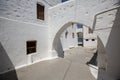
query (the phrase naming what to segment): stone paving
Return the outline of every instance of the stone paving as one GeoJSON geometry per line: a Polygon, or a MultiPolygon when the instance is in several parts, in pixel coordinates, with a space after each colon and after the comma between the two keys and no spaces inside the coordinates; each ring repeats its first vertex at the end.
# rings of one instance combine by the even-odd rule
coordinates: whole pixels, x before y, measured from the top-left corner
{"type": "MultiPolygon", "coordinates": [[[[92,52],[86,51],[88,50],[81,47],[77,47],[79,48],[74,48],[67,51],[65,51],[65,53],[64,58],[59,58],[51,60],[43,61],[40,62],[30,66],[22,68],[16,71],[17,72],[17,76],[18,80],[95,80],[95,79],[92,75],[89,69],[89,66],[85,64],[87,63],[85,62],[89,61],[92,58],[93,54],[92,52]]],[[[10,80],[12,79],[7,79],[10,80]]]]}

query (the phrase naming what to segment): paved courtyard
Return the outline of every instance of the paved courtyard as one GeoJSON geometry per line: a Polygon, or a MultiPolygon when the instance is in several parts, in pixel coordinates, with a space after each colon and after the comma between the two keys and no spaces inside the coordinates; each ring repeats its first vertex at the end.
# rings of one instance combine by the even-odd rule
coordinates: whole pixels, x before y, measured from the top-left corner
{"type": "MultiPolygon", "coordinates": [[[[95,79],[92,75],[89,69],[89,67],[90,66],[86,65],[86,62],[90,60],[94,54],[88,50],[81,47],[77,47],[79,48],[74,48],[67,51],[65,51],[65,53],[64,58],[59,58],[51,60],[43,61],[27,67],[22,68],[16,71],[17,72],[17,76],[18,80],[95,80],[95,79]]],[[[8,80],[13,80],[9,78],[8,80]]]]}

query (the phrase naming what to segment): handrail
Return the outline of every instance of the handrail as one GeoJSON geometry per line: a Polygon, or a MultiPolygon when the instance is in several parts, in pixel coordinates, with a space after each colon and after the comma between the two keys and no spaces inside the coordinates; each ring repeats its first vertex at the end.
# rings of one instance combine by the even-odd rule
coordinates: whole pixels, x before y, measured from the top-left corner
{"type": "Polygon", "coordinates": [[[98,13],[94,16],[94,20],[92,29],[94,32],[95,28],[95,27],[98,14],[99,15],[110,11],[120,8],[120,5],[119,7],[113,8],[102,12],[98,13]]]}

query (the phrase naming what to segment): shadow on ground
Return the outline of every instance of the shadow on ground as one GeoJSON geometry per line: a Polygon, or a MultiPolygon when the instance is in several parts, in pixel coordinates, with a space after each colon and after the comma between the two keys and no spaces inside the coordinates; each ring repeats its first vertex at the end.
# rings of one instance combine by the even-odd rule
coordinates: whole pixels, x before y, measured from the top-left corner
{"type": "Polygon", "coordinates": [[[97,66],[97,60],[98,52],[97,52],[95,53],[94,53],[93,57],[90,59],[91,60],[86,63],[88,65],[89,64],[93,64],[91,65],[97,66]]]}

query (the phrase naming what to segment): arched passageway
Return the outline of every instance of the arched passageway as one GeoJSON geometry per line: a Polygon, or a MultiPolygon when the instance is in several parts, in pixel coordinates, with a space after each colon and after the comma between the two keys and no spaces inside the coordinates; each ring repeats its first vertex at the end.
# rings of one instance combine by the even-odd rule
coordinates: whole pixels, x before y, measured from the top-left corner
{"type": "MultiPolygon", "coordinates": [[[[107,80],[113,80],[117,79],[116,80],[120,78],[120,74],[119,76],[120,71],[119,69],[120,65],[118,61],[119,61],[119,56],[120,58],[119,54],[120,52],[119,45],[120,47],[119,42],[120,41],[118,35],[119,37],[120,32],[119,28],[120,24],[119,23],[120,19],[119,17],[120,13],[118,12],[120,12],[119,8],[113,9],[113,8],[110,10],[99,13],[96,15],[95,16],[96,21],[94,22],[93,27],[96,28],[95,31],[99,36],[98,37],[98,65],[99,69],[98,80],[104,80],[102,79],[107,80]]],[[[63,51],[62,46],[56,46],[60,44],[60,40],[59,37],[62,31],[62,30],[66,29],[65,25],[69,25],[67,24],[65,24],[62,28],[61,27],[55,36],[52,44],[52,50],[55,50],[59,57],[60,55],[64,56],[64,55],[63,51]]]]}
{"type": "MultiPolygon", "coordinates": [[[[52,46],[52,50],[54,50],[59,57],[64,57],[64,52],[61,40],[60,39],[61,35],[63,32],[64,31],[69,27],[74,24],[81,24],[81,23],[73,22],[69,22],[64,25],[63,26],[56,34],[54,38],[52,46]]],[[[72,36],[70,37],[74,38],[76,36],[77,37],[77,31],[73,36],[73,33],[71,34],[72,36]]],[[[66,30],[67,33],[65,33],[65,37],[67,37],[68,33],[66,30]]],[[[87,27],[89,26],[87,26],[83,24],[82,24],[83,26],[87,27]]],[[[78,46],[78,42],[76,44],[76,46],[78,46]]],[[[77,38],[76,39],[76,41],[78,41],[77,38]]],[[[82,36],[83,38],[83,35],[82,36]]]]}
{"type": "MultiPolygon", "coordinates": [[[[64,50],[62,45],[62,43],[60,38],[62,33],[62,34],[64,31],[66,31],[64,36],[66,37],[67,34],[69,33],[66,30],[69,26],[73,24],[81,24],[76,22],[70,22],[65,24],[57,33],[55,36],[53,41],[52,50],[54,50],[56,52],[57,56],[59,56],[59,57],[64,57],[65,54],[67,53],[64,54],[64,50]]],[[[82,34],[80,37],[82,37],[83,38],[83,32],[80,32],[80,34],[82,34]]],[[[87,62],[89,62],[89,61],[84,61],[84,65],[86,65],[87,62]]],[[[89,29],[89,27],[83,24],[82,24],[84,27],[87,27],[89,29]]],[[[83,51],[84,52],[84,49],[83,48],[79,48],[79,49],[82,49],[83,51]]],[[[87,56],[87,54],[84,55],[85,54],[80,52],[82,54],[85,56],[86,55],[87,56]]],[[[89,70],[89,68],[86,68],[87,70],[89,70]]],[[[76,36],[77,36],[77,32],[76,32],[76,36]]],[[[94,56],[93,54],[90,54],[94,56]]],[[[77,44],[77,46],[79,45],[77,44]]],[[[92,56],[91,58],[93,58],[92,56]]],[[[94,60],[97,61],[97,60],[94,60]]],[[[74,52],[75,53],[75,52],[74,52]]],[[[93,52],[94,53],[94,52],[93,52]]],[[[97,58],[96,58],[97,59],[97,58]]],[[[90,59],[91,60],[91,59],[90,59]]]]}
{"type": "MultiPolygon", "coordinates": [[[[114,15],[116,16],[115,20],[114,18],[110,19],[112,20],[106,21],[105,20],[103,21],[107,23],[105,24],[109,26],[109,22],[113,20],[114,20],[114,24],[112,25],[110,31],[109,28],[105,28],[99,29],[97,27],[101,26],[100,25],[100,20],[98,21],[99,23],[99,25],[96,21],[96,26],[95,33],[98,33],[99,37],[98,35],[98,65],[99,69],[98,74],[98,78],[99,80],[104,79],[108,80],[109,79],[115,79],[119,78],[119,64],[120,66],[119,61],[119,54],[120,50],[119,48],[120,44],[119,46],[119,40],[120,42],[118,35],[119,37],[120,32],[119,27],[120,26],[119,21],[120,21],[119,14],[120,16],[119,12],[119,8],[114,10],[109,12],[110,11],[104,13],[104,12],[98,16],[97,20],[101,18],[101,16],[109,15],[103,18],[103,19],[107,17],[110,18],[110,16],[114,15]],[[116,10],[117,10],[117,12],[115,15],[116,10]],[[106,34],[110,33],[109,34],[109,35],[106,34]]],[[[67,23],[59,30],[55,36],[54,41],[53,39],[53,44],[52,49],[56,51],[57,55],[60,57],[64,57],[64,53],[60,39],[60,36],[63,31],[74,22],[70,22],[68,23],[67,23]]],[[[101,20],[102,22],[102,19],[101,20]]]]}

